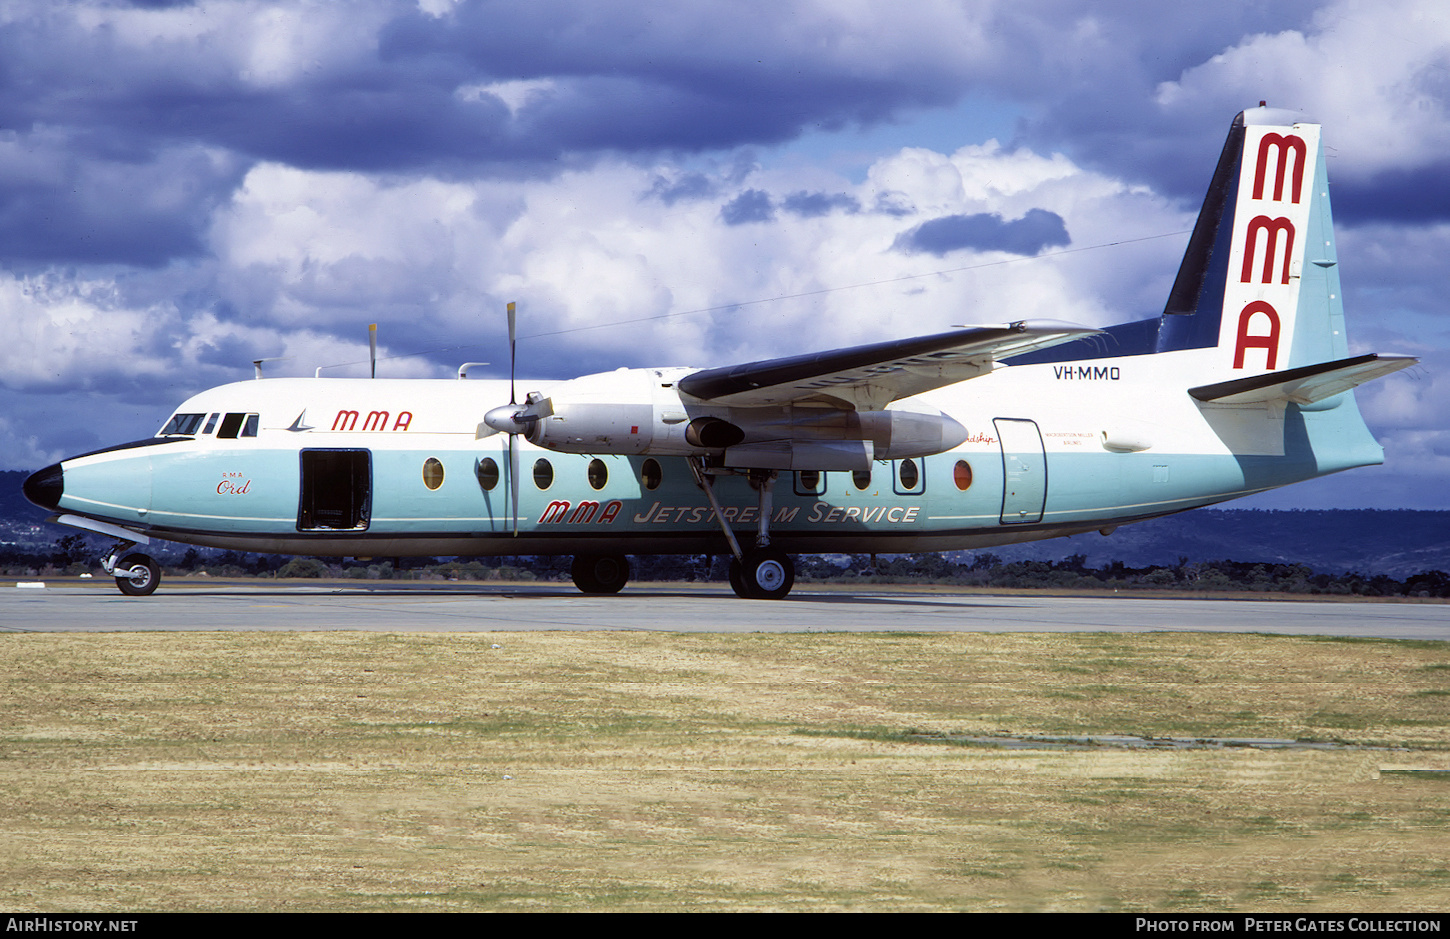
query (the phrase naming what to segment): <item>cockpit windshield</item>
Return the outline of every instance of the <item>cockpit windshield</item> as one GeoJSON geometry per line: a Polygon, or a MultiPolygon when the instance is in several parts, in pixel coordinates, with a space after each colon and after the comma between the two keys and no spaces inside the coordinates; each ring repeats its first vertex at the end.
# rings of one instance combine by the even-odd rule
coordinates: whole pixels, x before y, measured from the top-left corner
{"type": "Polygon", "coordinates": [[[196,434],[205,416],[201,413],[176,413],[160,432],[158,436],[165,436],[180,435],[191,436],[196,434]]]}

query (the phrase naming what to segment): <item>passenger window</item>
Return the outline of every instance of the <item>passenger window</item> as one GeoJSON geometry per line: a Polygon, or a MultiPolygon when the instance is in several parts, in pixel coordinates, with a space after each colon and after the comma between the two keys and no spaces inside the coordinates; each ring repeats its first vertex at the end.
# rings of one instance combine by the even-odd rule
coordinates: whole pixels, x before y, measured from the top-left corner
{"type": "Polygon", "coordinates": [[[445,478],[445,473],[443,465],[437,458],[430,457],[423,463],[422,476],[425,486],[430,490],[436,490],[440,488],[445,478]]]}
{"type": "Polygon", "coordinates": [[[795,473],[794,487],[795,494],[804,496],[824,494],[826,474],[817,470],[802,470],[795,473]]]}
{"type": "Polygon", "coordinates": [[[495,488],[499,481],[500,475],[498,464],[491,458],[484,458],[476,464],[475,471],[478,482],[481,488],[486,491],[490,491],[495,488]]]}
{"type": "Polygon", "coordinates": [[[645,460],[641,467],[640,475],[641,481],[646,490],[652,491],[658,488],[662,481],[662,468],[656,460],[650,458],[645,460]]]}
{"type": "Polygon", "coordinates": [[[538,459],[533,466],[533,476],[536,487],[541,490],[547,490],[552,484],[554,477],[554,472],[551,463],[546,459],[538,459]]]}
{"type": "Polygon", "coordinates": [[[602,460],[595,458],[587,466],[587,478],[591,487],[596,490],[602,490],[607,483],[608,473],[606,465],[602,460]]]}
{"type": "Polygon", "coordinates": [[[915,460],[907,459],[896,464],[895,490],[896,494],[911,495],[924,493],[925,484],[924,473],[924,464],[919,465],[915,460]]]}
{"type": "Polygon", "coordinates": [[[955,486],[962,491],[969,489],[973,481],[973,472],[969,463],[963,460],[959,460],[955,465],[953,474],[955,486]]]}

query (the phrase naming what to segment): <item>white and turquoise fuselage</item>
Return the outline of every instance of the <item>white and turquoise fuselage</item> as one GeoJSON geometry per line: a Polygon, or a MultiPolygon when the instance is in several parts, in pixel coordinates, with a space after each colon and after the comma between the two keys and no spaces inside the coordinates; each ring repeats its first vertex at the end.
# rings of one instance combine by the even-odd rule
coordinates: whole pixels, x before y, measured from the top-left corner
{"type": "Polygon", "coordinates": [[[768,542],[787,552],[902,552],[985,547],[1090,531],[1203,506],[1383,460],[1354,402],[1353,386],[1410,364],[1394,357],[1349,356],[1319,127],[1261,108],[1236,119],[1164,315],[1099,331],[1008,326],[980,330],[959,347],[946,335],[821,355],[777,360],[729,369],[629,369],[558,383],[519,382],[536,403],[497,418],[511,392],[505,381],[270,379],[228,384],[193,396],[155,439],[73,458],[34,474],[26,494],[81,527],[205,546],[323,556],[727,553],[725,535],[701,481],[709,471],[723,520],[743,541],[760,532],[760,512],[769,512],[768,542]],[[1027,334],[1060,338],[1013,346],[1027,334]],[[516,464],[518,511],[511,504],[516,464]]]}

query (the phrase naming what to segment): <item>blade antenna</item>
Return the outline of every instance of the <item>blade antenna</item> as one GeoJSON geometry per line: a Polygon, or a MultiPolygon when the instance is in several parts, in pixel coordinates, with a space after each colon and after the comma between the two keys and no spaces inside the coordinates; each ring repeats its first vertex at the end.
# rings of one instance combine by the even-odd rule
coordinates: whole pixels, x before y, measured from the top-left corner
{"type": "Polygon", "coordinates": [[[370,324],[369,329],[370,361],[370,368],[371,378],[376,378],[377,346],[377,324],[370,324]]]}

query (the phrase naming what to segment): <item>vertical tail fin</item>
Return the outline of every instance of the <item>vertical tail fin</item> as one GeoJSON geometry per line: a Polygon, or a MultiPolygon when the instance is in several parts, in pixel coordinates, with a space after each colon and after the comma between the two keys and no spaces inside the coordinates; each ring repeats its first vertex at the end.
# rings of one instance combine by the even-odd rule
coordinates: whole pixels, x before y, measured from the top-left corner
{"type": "Polygon", "coordinates": [[[1235,118],[1165,310],[1159,340],[1159,351],[1216,346],[1221,357],[1217,367],[1228,377],[1241,377],[1341,359],[1348,355],[1320,126],[1295,119],[1291,112],[1262,107],[1242,112],[1235,118]]]}

